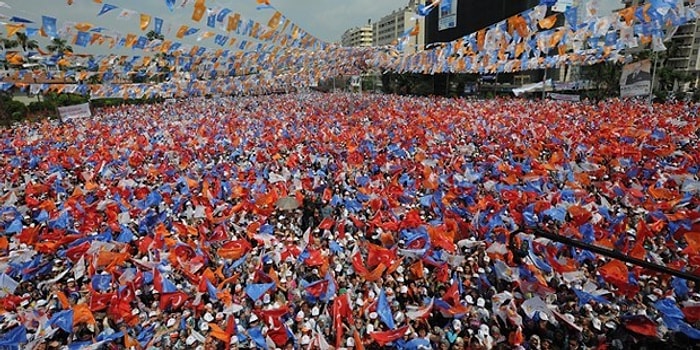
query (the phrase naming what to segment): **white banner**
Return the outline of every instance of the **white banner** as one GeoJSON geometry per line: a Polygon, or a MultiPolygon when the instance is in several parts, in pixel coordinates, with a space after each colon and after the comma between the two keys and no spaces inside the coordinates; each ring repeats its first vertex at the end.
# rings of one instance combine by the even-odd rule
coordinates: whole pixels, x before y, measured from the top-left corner
{"type": "Polygon", "coordinates": [[[620,80],[620,94],[622,98],[644,95],[649,95],[651,88],[651,60],[645,60],[628,64],[623,67],[623,68],[620,80]]]}
{"type": "Polygon", "coordinates": [[[580,95],[570,94],[550,93],[548,93],[547,96],[554,100],[566,101],[575,102],[580,102],[580,95]]]}
{"type": "Polygon", "coordinates": [[[457,27],[457,8],[458,0],[442,0],[439,6],[438,19],[438,30],[440,31],[457,27]]]}
{"type": "Polygon", "coordinates": [[[61,120],[66,121],[74,119],[90,117],[92,116],[89,103],[84,103],[84,104],[62,107],[58,107],[59,115],[60,113],[61,120]]]}

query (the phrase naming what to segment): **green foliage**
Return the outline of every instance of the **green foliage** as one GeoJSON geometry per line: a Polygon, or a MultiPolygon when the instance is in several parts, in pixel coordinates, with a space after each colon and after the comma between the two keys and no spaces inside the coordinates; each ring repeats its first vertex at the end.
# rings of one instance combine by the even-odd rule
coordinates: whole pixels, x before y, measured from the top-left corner
{"type": "Polygon", "coordinates": [[[81,104],[85,103],[89,101],[89,97],[81,95],[75,94],[57,94],[52,92],[44,96],[45,101],[52,103],[55,107],[61,107],[74,105],[81,104]]]}
{"type": "Polygon", "coordinates": [[[590,81],[594,88],[593,90],[586,91],[582,96],[598,101],[614,97],[619,96],[619,82],[622,70],[622,65],[614,62],[605,62],[583,68],[582,73],[583,78],[590,81]]]}

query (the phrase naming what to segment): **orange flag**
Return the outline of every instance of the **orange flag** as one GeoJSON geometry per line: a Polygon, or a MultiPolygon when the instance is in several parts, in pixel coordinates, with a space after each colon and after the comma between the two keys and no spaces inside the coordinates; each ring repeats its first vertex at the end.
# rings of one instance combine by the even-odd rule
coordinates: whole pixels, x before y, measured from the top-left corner
{"type": "Polygon", "coordinates": [[[553,27],[557,20],[557,14],[554,14],[539,21],[538,24],[542,29],[550,29],[553,27]]]}
{"type": "Polygon", "coordinates": [[[192,15],[192,20],[198,22],[201,20],[206,10],[205,1],[206,0],[197,0],[195,3],[194,7],[194,11],[192,15]]]}
{"type": "Polygon", "coordinates": [[[147,14],[142,13],[141,15],[140,13],[140,27],[142,31],[145,31],[148,27],[150,24],[151,20],[151,16],[147,14]]]}
{"type": "MultiPolygon", "coordinates": [[[[182,39],[187,31],[188,30],[188,26],[186,25],[182,25],[178,30],[176,34],[176,37],[182,39]]],[[[188,182],[189,184],[189,181],[188,182]]]]}
{"type": "Polygon", "coordinates": [[[92,313],[89,308],[87,304],[78,304],[73,307],[73,325],[76,325],[84,323],[94,325],[96,322],[92,313]]]}

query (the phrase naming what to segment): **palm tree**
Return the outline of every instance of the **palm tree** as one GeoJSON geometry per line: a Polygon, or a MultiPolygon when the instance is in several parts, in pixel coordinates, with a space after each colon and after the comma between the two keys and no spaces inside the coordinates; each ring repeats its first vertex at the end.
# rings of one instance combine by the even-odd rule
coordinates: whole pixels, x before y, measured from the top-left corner
{"type": "Polygon", "coordinates": [[[56,53],[60,55],[61,55],[65,52],[73,52],[73,50],[72,46],[68,45],[66,40],[59,38],[54,38],[48,46],[47,44],[47,50],[52,53],[56,53]]]}
{"type": "MultiPolygon", "coordinates": [[[[3,51],[5,51],[9,49],[12,49],[18,46],[18,42],[15,40],[10,39],[6,38],[1,38],[0,41],[0,45],[2,45],[3,51]]],[[[5,53],[0,58],[0,63],[6,71],[8,67],[8,66],[5,53]]]]}
{"type": "Polygon", "coordinates": [[[14,48],[18,46],[18,42],[15,40],[10,39],[6,38],[2,38],[1,40],[0,38],[0,43],[2,46],[4,50],[10,49],[14,48]]]}
{"type": "Polygon", "coordinates": [[[29,39],[26,33],[21,32],[17,32],[16,34],[18,46],[20,46],[24,52],[38,48],[39,46],[37,41],[33,39],[29,39]]]}

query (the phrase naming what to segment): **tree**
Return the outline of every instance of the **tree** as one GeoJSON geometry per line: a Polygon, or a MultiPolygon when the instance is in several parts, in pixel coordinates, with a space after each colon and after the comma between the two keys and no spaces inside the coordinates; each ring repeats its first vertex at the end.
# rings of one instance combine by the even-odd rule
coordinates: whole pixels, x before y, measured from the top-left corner
{"type": "Polygon", "coordinates": [[[31,50],[37,49],[39,46],[37,41],[33,39],[29,39],[29,38],[26,34],[26,33],[21,32],[17,32],[16,34],[18,46],[20,46],[24,52],[31,50]]]}
{"type": "Polygon", "coordinates": [[[66,40],[59,38],[54,38],[48,46],[47,44],[47,50],[52,53],[56,53],[62,56],[64,52],[73,52],[73,50],[72,46],[68,45],[66,40]]]}
{"type": "Polygon", "coordinates": [[[146,38],[150,41],[157,40],[164,40],[164,36],[162,33],[158,33],[153,30],[151,30],[146,34],[146,38]]]}

